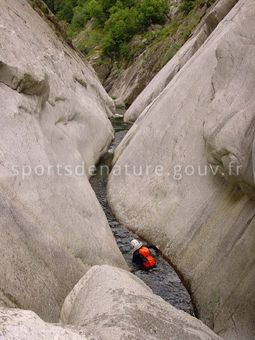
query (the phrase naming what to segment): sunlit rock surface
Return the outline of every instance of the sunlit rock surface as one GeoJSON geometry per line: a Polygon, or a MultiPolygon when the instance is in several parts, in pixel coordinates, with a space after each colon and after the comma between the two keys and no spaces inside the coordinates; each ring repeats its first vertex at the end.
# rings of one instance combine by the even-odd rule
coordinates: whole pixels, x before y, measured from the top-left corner
{"type": "Polygon", "coordinates": [[[255,2],[251,0],[240,0],[234,8],[219,25],[206,42],[174,78],[168,86],[137,121],[115,153],[115,163],[108,187],[108,193],[110,204],[120,222],[148,240],[159,246],[166,257],[177,267],[189,287],[197,308],[199,317],[203,321],[217,333],[227,339],[255,339],[255,255],[254,251],[255,241],[254,167],[255,59],[255,2]],[[145,172],[146,166],[151,166],[147,176],[145,172]],[[137,173],[132,172],[132,165],[137,173]]]}
{"type": "Polygon", "coordinates": [[[50,324],[43,322],[34,312],[15,309],[6,309],[0,308],[0,339],[7,340],[26,340],[30,339],[37,340],[47,340],[51,339],[58,340],[90,340],[92,337],[86,337],[83,331],[64,328],[59,325],[50,324]]]}
{"type": "Polygon", "coordinates": [[[62,41],[25,0],[2,0],[0,6],[0,195],[0,305],[4,306],[30,309],[36,312],[46,321],[54,321],[58,319],[61,306],[66,296],[75,284],[92,264],[108,264],[125,267],[125,264],[109,228],[106,218],[89,184],[87,171],[107,149],[113,137],[113,131],[108,117],[115,106],[100,84],[94,72],[69,45],[62,41]]]}
{"type": "Polygon", "coordinates": [[[177,340],[184,339],[191,340],[200,339],[215,340],[220,338],[198,320],[183,312],[176,309],[159,297],[153,294],[151,290],[138,278],[124,270],[105,265],[103,266],[95,266],[80,280],[73,290],[68,296],[64,304],[61,314],[61,319],[64,323],[83,328],[88,332],[93,333],[96,338],[104,340],[114,339],[118,340],[127,339],[138,339],[161,340],[170,339],[177,340]]]}
{"type": "Polygon", "coordinates": [[[239,0],[218,0],[208,11],[208,12],[202,20],[190,39],[184,45],[179,51],[153,79],[145,89],[141,93],[132,104],[125,114],[125,120],[131,122],[135,121],[138,117],[146,108],[157,97],[179,72],[182,67],[186,64],[202,45],[224,17],[225,17],[237,2],[239,0]]]}

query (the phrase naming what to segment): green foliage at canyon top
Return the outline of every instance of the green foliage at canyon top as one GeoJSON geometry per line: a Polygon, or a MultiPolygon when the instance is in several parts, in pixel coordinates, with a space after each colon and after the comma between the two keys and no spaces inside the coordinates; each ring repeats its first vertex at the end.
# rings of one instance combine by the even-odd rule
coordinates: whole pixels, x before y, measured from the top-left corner
{"type": "MultiPolygon", "coordinates": [[[[86,24],[90,22],[92,26],[91,37],[94,42],[100,44],[104,54],[111,56],[118,56],[126,53],[127,44],[137,32],[145,31],[153,24],[163,24],[166,22],[168,10],[168,0],[143,0],[139,1],[135,0],[44,0],[50,9],[55,13],[59,20],[66,22],[68,26],[67,30],[70,37],[75,38],[86,26],[86,24]]],[[[86,45],[83,52],[86,52],[86,45]]]]}
{"type": "Polygon", "coordinates": [[[112,65],[115,60],[121,68],[126,67],[145,51],[156,51],[160,56],[155,69],[156,72],[172,57],[185,42],[199,22],[204,14],[204,8],[208,8],[215,0],[183,0],[179,1],[171,0],[44,0],[44,1],[62,24],[75,46],[94,63],[112,65]]]}

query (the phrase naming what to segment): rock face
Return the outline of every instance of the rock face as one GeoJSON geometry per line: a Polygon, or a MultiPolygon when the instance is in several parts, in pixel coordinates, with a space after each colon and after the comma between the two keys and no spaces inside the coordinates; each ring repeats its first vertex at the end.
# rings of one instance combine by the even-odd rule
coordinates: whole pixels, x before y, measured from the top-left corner
{"type": "Polygon", "coordinates": [[[30,309],[36,312],[47,321],[57,320],[64,298],[91,265],[106,263],[124,267],[125,263],[114,240],[104,214],[89,184],[86,172],[106,150],[113,137],[113,130],[107,115],[111,115],[113,104],[98,81],[93,70],[81,60],[78,54],[69,46],[58,38],[56,34],[25,0],[2,0],[0,6],[0,127],[0,235],[0,305],[30,309]]]}
{"type": "Polygon", "coordinates": [[[201,320],[227,339],[254,339],[255,335],[255,252],[255,204],[252,200],[254,196],[254,123],[255,99],[253,94],[255,86],[255,2],[251,0],[240,0],[209,38],[135,124],[117,150],[115,157],[115,163],[108,187],[108,193],[110,204],[120,222],[148,240],[158,245],[164,254],[179,270],[190,288],[201,320]]]}
{"type": "Polygon", "coordinates": [[[174,308],[159,297],[153,294],[151,290],[141,281],[136,277],[126,271],[109,266],[103,266],[95,266],[81,279],[67,298],[63,306],[61,314],[61,318],[63,322],[74,326],[83,328],[99,339],[142,339],[157,340],[174,339],[178,340],[183,339],[209,339],[221,339],[198,320],[185,313],[174,308]]]}
{"type": "MultiPolygon", "coordinates": [[[[120,107],[126,105],[130,106],[142,91],[149,83],[153,75],[154,75],[158,72],[160,68],[155,63],[155,56],[150,57],[148,56],[152,54],[147,53],[146,58],[143,52],[133,64],[124,70],[119,70],[117,66],[115,65],[112,67],[111,72],[103,83],[107,91],[111,96],[112,98],[116,98],[116,105],[120,107]]],[[[156,51],[149,51],[155,53],[156,55],[156,51]]],[[[99,68],[94,68],[97,70],[99,68]]]]}
{"type": "Polygon", "coordinates": [[[237,2],[239,0],[218,0],[213,7],[209,9],[208,12],[202,20],[200,24],[195,31],[192,36],[179,51],[153,79],[132,104],[125,114],[125,121],[134,122],[137,118],[146,108],[164,89],[178,73],[182,67],[186,64],[202,45],[208,37],[221,21],[229,12],[237,2]]]}
{"type": "Polygon", "coordinates": [[[58,340],[82,340],[90,339],[85,336],[82,336],[79,331],[72,330],[67,328],[63,328],[59,326],[45,323],[34,313],[30,311],[23,311],[16,309],[6,309],[0,308],[0,340],[26,340],[30,339],[37,340],[47,340],[51,339],[58,340]]]}

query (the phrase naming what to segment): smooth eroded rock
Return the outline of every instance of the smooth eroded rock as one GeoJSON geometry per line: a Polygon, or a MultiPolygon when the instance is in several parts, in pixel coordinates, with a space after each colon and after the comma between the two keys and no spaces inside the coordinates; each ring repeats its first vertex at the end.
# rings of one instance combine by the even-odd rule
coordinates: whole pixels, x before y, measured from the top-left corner
{"type": "Polygon", "coordinates": [[[134,122],[142,113],[164,89],[178,73],[181,69],[198,50],[221,21],[229,12],[237,2],[239,0],[218,0],[209,10],[190,38],[179,51],[162,69],[153,79],[149,84],[134,101],[125,114],[125,121],[134,122]]]}
{"type": "Polygon", "coordinates": [[[96,338],[103,340],[114,339],[142,339],[157,340],[174,339],[178,340],[221,339],[198,320],[183,312],[177,310],[158,296],[154,295],[150,289],[140,280],[132,274],[120,269],[105,265],[92,267],[87,274],[81,279],[66,299],[61,314],[61,321],[68,324],[85,329],[92,332],[96,338]]]}
{"type": "Polygon", "coordinates": [[[62,327],[58,325],[50,324],[44,322],[34,313],[30,311],[24,311],[16,309],[8,309],[0,308],[0,340],[26,340],[30,339],[37,340],[47,340],[51,339],[58,340],[89,340],[92,339],[83,335],[78,331],[62,327]]]}
{"type": "Polygon", "coordinates": [[[108,118],[114,106],[90,66],[67,44],[62,40],[32,8],[26,0],[3,0],[0,4],[0,178],[0,259],[0,305],[4,306],[31,309],[47,321],[58,321],[60,308],[67,294],[90,266],[105,263],[125,267],[126,265],[112,235],[105,216],[88,181],[88,171],[106,151],[113,137],[113,129],[108,118]]]}
{"type": "Polygon", "coordinates": [[[254,93],[255,83],[255,2],[251,0],[240,0],[193,57],[173,79],[167,87],[148,109],[146,114],[136,122],[115,153],[115,163],[108,187],[109,202],[116,216],[123,224],[151,242],[158,245],[164,254],[179,270],[190,288],[201,320],[227,339],[253,339],[255,335],[255,255],[254,250],[255,244],[254,161],[254,123],[255,101],[254,93]]]}

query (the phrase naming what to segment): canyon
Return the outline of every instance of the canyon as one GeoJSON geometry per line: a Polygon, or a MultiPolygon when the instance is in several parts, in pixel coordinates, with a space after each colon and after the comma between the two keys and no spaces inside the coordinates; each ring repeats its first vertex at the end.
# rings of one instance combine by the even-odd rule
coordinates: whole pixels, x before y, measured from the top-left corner
{"type": "Polygon", "coordinates": [[[92,67],[66,38],[53,15],[40,0],[1,0],[0,7],[0,229],[0,339],[94,339],[98,340],[125,339],[202,339],[250,340],[255,337],[254,319],[255,303],[254,155],[255,21],[255,0],[218,0],[206,13],[193,35],[136,99],[124,116],[124,121],[133,123],[115,150],[109,150],[114,139],[113,118],[118,117],[115,102],[106,92],[92,67]],[[91,185],[91,177],[100,161],[107,156],[113,166],[107,186],[107,200],[118,223],[138,237],[157,246],[162,257],[175,269],[191,296],[197,317],[177,309],[157,295],[131,269],[119,248],[106,215],[91,185]],[[209,169],[207,174],[197,173],[198,168],[209,169]],[[124,170],[128,167],[139,171],[128,173],[124,170]],[[178,178],[173,176],[173,171],[178,171],[178,178]]]}

